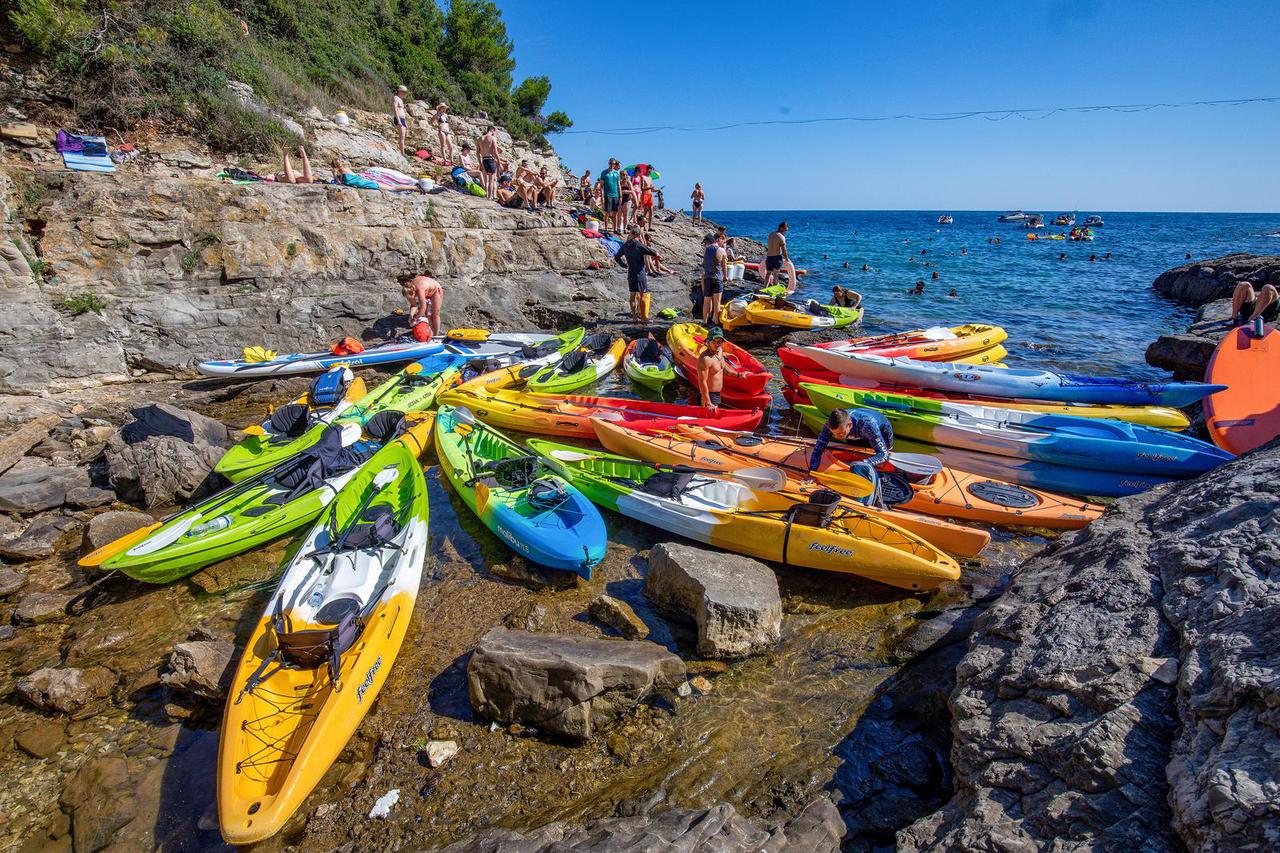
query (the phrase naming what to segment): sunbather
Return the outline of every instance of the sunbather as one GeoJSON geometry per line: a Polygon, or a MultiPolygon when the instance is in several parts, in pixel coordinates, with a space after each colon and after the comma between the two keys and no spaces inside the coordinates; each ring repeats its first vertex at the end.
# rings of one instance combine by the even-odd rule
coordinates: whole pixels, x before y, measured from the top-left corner
{"type": "Polygon", "coordinates": [[[282,150],[283,162],[283,171],[276,174],[276,181],[291,184],[310,184],[315,182],[307,152],[304,146],[298,145],[297,152],[301,165],[301,175],[294,170],[288,149],[282,150]]]}

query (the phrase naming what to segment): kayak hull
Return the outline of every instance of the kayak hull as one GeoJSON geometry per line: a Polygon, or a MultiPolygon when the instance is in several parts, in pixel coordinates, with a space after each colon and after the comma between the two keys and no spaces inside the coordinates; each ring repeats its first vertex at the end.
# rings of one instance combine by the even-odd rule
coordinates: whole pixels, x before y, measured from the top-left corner
{"type": "Polygon", "coordinates": [[[1207,366],[1206,382],[1227,384],[1228,389],[1206,398],[1204,408],[1207,429],[1216,446],[1234,453],[1244,453],[1261,446],[1280,434],[1280,355],[1280,328],[1264,327],[1264,334],[1259,338],[1247,327],[1236,328],[1227,334],[1216,349],[1207,366]]]}
{"type": "Polygon", "coordinates": [[[632,341],[627,346],[622,361],[623,372],[632,382],[660,393],[670,383],[675,381],[677,377],[675,366],[668,353],[664,349],[657,363],[639,361],[635,356],[637,341],[632,341]]]}
{"type": "MultiPolygon", "coordinates": [[[[743,401],[761,396],[773,375],[754,356],[732,342],[725,341],[722,348],[726,364],[723,392],[727,399],[730,394],[743,401]]],[[[696,386],[697,361],[705,340],[707,329],[692,323],[675,324],[668,330],[667,341],[674,360],[684,376],[696,386]]]]}

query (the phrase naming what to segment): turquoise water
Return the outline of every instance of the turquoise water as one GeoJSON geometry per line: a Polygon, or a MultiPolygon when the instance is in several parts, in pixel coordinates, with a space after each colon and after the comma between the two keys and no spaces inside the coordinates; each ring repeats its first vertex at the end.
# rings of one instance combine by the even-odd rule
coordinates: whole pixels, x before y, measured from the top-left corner
{"type": "MultiPolygon", "coordinates": [[[[1167,375],[1145,364],[1144,350],[1160,333],[1184,330],[1195,312],[1155,296],[1150,285],[1159,273],[1193,259],[1207,259],[1234,252],[1280,254],[1280,214],[1100,213],[1106,224],[1095,230],[1095,242],[1027,241],[1022,226],[995,222],[1000,211],[952,212],[954,225],[937,225],[938,211],[750,211],[707,212],[731,233],[763,241],[782,218],[790,223],[788,238],[793,260],[811,273],[802,279],[801,294],[828,302],[833,284],[862,292],[866,311],[863,328],[868,335],[929,326],[981,322],[1003,326],[1010,334],[1008,363],[1098,374],[1150,378],[1167,375]],[[919,278],[926,281],[925,296],[909,296],[906,292],[919,278]],[[954,287],[959,297],[946,297],[954,287]],[[987,243],[999,236],[1001,245],[987,243]],[[865,262],[873,271],[860,271],[865,262]]],[[[1038,234],[1065,233],[1066,228],[1045,227],[1038,234]]],[[[1062,211],[1043,211],[1047,222],[1062,211]]]]}

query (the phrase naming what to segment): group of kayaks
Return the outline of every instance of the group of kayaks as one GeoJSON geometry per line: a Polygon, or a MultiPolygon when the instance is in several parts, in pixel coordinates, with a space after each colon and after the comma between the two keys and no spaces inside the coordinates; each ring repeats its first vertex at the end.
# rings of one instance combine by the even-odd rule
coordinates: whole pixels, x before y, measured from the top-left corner
{"type": "MultiPolygon", "coordinates": [[[[256,842],[277,832],[318,784],[376,697],[405,638],[427,548],[428,506],[422,456],[433,447],[441,472],[469,510],[512,551],[541,566],[589,577],[606,552],[608,530],[601,508],[695,541],[787,565],[856,575],[907,590],[927,590],[961,577],[958,560],[980,554],[992,534],[968,523],[1066,529],[1086,526],[1103,508],[1079,496],[1124,494],[1209,470],[1233,454],[1180,433],[1188,424],[1178,407],[1225,388],[1225,384],[1130,382],[1002,367],[1004,330],[976,323],[780,350],[786,397],[815,432],[834,408],[874,408],[891,422],[896,438],[889,462],[876,471],[865,464],[868,448],[832,439],[811,469],[816,443],[808,437],[758,434],[774,375],[746,350],[726,341],[722,408],[583,394],[582,390],[619,368],[638,385],[658,393],[681,377],[694,382],[708,330],[685,322],[670,327],[664,343],[651,336],[629,342],[601,333],[502,335],[460,329],[442,341],[374,347],[339,359],[323,353],[203,363],[200,369],[216,375],[257,376],[318,372],[308,392],[269,413],[216,465],[231,487],[84,556],[82,564],[162,584],[295,532],[304,531],[243,653],[227,703],[218,760],[218,802],[223,835],[230,843],[256,842]],[[353,366],[413,362],[370,390],[353,366]]],[[[1223,377],[1264,369],[1275,376],[1276,332],[1219,355],[1223,377]]],[[[1245,436],[1222,415],[1209,421],[1223,434],[1245,436]]]]}

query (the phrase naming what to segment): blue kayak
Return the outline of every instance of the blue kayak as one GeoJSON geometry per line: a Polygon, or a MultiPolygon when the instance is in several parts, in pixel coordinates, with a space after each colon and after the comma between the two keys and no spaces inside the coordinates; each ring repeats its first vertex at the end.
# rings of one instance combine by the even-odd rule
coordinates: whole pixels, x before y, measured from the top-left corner
{"type": "Polygon", "coordinates": [[[1043,370],[922,361],[908,358],[861,354],[816,347],[801,347],[802,353],[826,369],[842,375],[907,387],[931,389],[951,393],[1011,399],[1119,405],[1157,405],[1175,407],[1187,406],[1228,386],[1193,382],[1153,382],[1059,373],[1043,370]]]}

